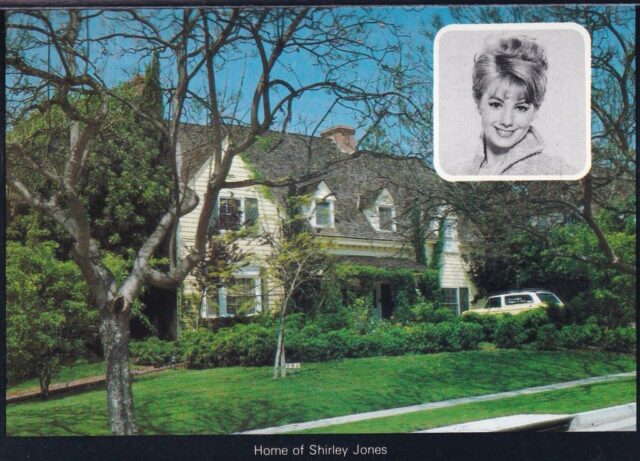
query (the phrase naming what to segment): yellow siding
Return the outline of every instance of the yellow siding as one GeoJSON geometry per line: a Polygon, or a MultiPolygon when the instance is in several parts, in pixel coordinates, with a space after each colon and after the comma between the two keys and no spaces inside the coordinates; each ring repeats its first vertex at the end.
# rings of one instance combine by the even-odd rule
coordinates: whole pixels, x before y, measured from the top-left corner
{"type": "MultiPolygon", "coordinates": [[[[221,197],[232,193],[235,198],[246,197],[258,198],[259,220],[261,229],[270,232],[276,232],[279,225],[278,212],[275,202],[260,191],[260,187],[254,186],[231,190],[222,190],[221,197]]],[[[181,218],[179,229],[179,254],[183,258],[193,246],[198,221],[202,208],[202,201],[196,208],[190,213],[181,218]]],[[[255,238],[239,239],[238,244],[240,249],[250,255],[250,259],[254,265],[264,267],[264,261],[268,258],[272,251],[269,246],[261,244],[255,238]]],[[[203,197],[206,190],[208,179],[212,171],[211,161],[207,161],[197,174],[191,185],[199,196],[203,197]]],[[[236,157],[233,162],[228,180],[233,181],[251,179],[252,175],[250,170],[241,158],[236,157]]],[[[185,292],[193,292],[196,287],[194,277],[190,275],[185,282],[185,292]]],[[[273,300],[273,290],[277,292],[270,283],[269,289],[270,299],[273,300]]]]}

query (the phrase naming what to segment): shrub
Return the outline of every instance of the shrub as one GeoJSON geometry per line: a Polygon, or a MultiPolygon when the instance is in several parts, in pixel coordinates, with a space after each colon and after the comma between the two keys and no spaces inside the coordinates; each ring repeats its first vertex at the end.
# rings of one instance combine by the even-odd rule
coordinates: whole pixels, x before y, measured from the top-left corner
{"type": "Polygon", "coordinates": [[[636,332],[635,328],[629,327],[622,327],[609,330],[604,334],[603,349],[610,351],[634,353],[636,349],[636,332]]]}
{"type": "Polygon", "coordinates": [[[558,331],[554,324],[545,324],[540,327],[537,332],[537,338],[535,342],[535,348],[538,350],[558,350],[560,343],[560,336],[558,331]]]}
{"type": "Polygon", "coordinates": [[[588,323],[584,325],[578,325],[574,324],[565,326],[561,329],[559,334],[560,346],[570,349],[578,349],[590,346],[595,346],[601,343],[602,332],[597,323],[588,323]]]}
{"type": "Polygon", "coordinates": [[[423,323],[425,324],[419,324],[412,326],[408,329],[410,341],[410,351],[416,353],[429,353],[438,352],[441,350],[440,333],[435,324],[423,323]]]}
{"type": "Polygon", "coordinates": [[[180,360],[180,355],[175,343],[170,341],[163,341],[155,337],[151,337],[143,341],[132,341],[130,344],[130,354],[136,364],[143,365],[148,365],[158,367],[170,364],[171,362],[180,360]]]}
{"type": "Polygon", "coordinates": [[[417,322],[430,323],[439,323],[449,321],[456,321],[456,314],[451,309],[443,308],[437,308],[431,303],[423,302],[418,304],[417,304],[411,308],[411,315],[413,320],[417,322]]]}
{"type": "Polygon", "coordinates": [[[455,327],[455,335],[457,335],[457,340],[461,350],[473,350],[478,348],[480,343],[484,340],[484,335],[482,326],[470,323],[458,322],[455,327]]]}
{"type": "Polygon", "coordinates": [[[484,315],[471,312],[472,313],[465,314],[462,318],[463,323],[467,323],[476,324],[481,326],[483,335],[483,341],[493,342],[495,339],[495,332],[499,317],[495,315],[484,315]]]}
{"type": "Polygon", "coordinates": [[[550,320],[548,315],[545,309],[536,309],[524,312],[523,312],[515,316],[516,321],[519,323],[522,329],[522,335],[519,341],[521,343],[526,344],[535,342],[538,338],[539,330],[544,326],[549,324],[550,320]]]}
{"type": "Polygon", "coordinates": [[[514,317],[508,314],[505,314],[498,320],[495,331],[494,338],[496,345],[500,348],[513,348],[520,344],[523,333],[522,327],[518,321],[516,321],[514,317]]]}
{"type": "Polygon", "coordinates": [[[186,333],[179,341],[179,350],[190,368],[206,368],[224,366],[257,366],[269,364],[275,353],[275,330],[257,324],[238,324],[230,328],[223,328],[214,333],[206,330],[199,330],[195,332],[186,333]]]}

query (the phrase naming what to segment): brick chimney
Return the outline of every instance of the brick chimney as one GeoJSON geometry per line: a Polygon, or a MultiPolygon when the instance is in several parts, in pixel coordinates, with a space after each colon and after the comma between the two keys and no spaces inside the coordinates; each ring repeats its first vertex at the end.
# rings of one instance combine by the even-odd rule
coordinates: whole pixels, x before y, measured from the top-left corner
{"type": "Polygon", "coordinates": [[[327,129],[320,133],[321,137],[331,139],[342,153],[351,154],[355,151],[355,129],[352,127],[344,125],[337,125],[327,129]]]}

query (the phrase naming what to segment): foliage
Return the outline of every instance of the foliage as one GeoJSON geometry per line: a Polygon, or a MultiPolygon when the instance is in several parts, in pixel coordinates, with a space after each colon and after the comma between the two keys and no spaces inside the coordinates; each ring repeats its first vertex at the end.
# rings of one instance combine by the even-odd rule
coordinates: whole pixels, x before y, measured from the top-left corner
{"type": "Polygon", "coordinates": [[[438,302],[440,299],[440,272],[436,269],[427,268],[424,272],[419,275],[417,282],[418,288],[425,300],[432,302],[438,302]]]}
{"type": "Polygon", "coordinates": [[[622,327],[607,331],[604,336],[604,349],[611,351],[632,353],[636,353],[637,335],[635,328],[627,327],[622,327]]]}
{"type": "Polygon", "coordinates": [[[46,398],[51,377],[58,371],[61,364],[86,352],[86,344],[94,341],[97,335],[96,322],[97,312],[86,306],[86,287],[75,264],[58,260],[55,256],[56,242],[45,242],[31,246],[9,241],[7,247],[6,276],[7,328],[6,333],[8,378],[10,382],[25,377],[38,376],[42,393],[46,398]]]}
{"type": "Polygon", "coordinates": [[[274,330],[257,324],[238,324],[230,328],[222,328],[215,333],[207,330],[199,330],[192,332],[186,332],[179,340],[176,346],[181,360],[186,360],[188,368],[199,368],[224,367],[239,365],[244,366],[251,366],[266,365],[272,357],[275,334],[274,330]]]}
{"type": "Polygon", "coordinates": [[[521,324],[510,314],[504,314],[497,322],[494,336],[494,340],[497,346],[501,348],[512,348],[518,346],[521,342],[523,331],[521,324]]]}
{"type": "Polygon", "coordinates": [[[177,362],[180,357],[178,350],[174,342],[168,341],[163,341],[155,337],[151,337],[143,341],[132,341],[130,344],[130,354],[136,364],[143,365],[162,366],[177,362]]]}
{"type": "Polygon", "coordinates": [[[396,305],[398,293],[402,293],[406,294],[407,298],[406,302],[411,303],[415,300],[415,290],[416,282],[414,274],[410,271],[405,269],[394,269],[358,264],[340,263],[336,265],[334,276],[324,280],[325,286],[330,290],[336,290],[336,285],[339,287],[342,298],[343,305],[350,305],[354,303],[357,298],[370,295],[375,289],[376,282],[385,281],[393,285],[396,297],[396,305]]]}
{"type": "Polygon", "coordinates": [[[445,308],[439,308],[431,303],[423,302],[415,305],[411,308],[412,320],[416,322],[429,323],[439,323],[447,321],[453,321],[457,318],[455,314],[451,309],[445,308]]]}

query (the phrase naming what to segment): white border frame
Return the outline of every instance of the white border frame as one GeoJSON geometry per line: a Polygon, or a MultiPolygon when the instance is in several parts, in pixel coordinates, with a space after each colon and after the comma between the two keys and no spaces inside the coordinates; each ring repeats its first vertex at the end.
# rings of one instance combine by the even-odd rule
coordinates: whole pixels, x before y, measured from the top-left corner
{"type": "Polygon", "coordinates": [[[591,129],[591,82],[592,78],[591,65],[591,38],[587,30],[582,26],[574,22],[560,23],[515,23],[493,24],[454,24],[443,27],[437,33],[434,40],[434,55],[433,69],[434,73],[433,96],[434,123],[433,128],[434,166],[438,175],[445,180],[452,182],[471,181],[475,182],[486,181],[539,181],[562,180],[578,180],[582,178],[590,171],[592,162],[591,129]],[[440,51],[439,41],[445,33],[452,31],[505,31],[507,30],[519,31],[526,30],[573,30],[579,33],[584,41],[585,57],[584,55],[586,81],[585,120],[587,143],[586,162],[583,170],[576,174],[568,175],[451,175],[443,171],[440,161],[439,149],[440,113],[439,91],[440,87],[439,69],[440,51]]]}

